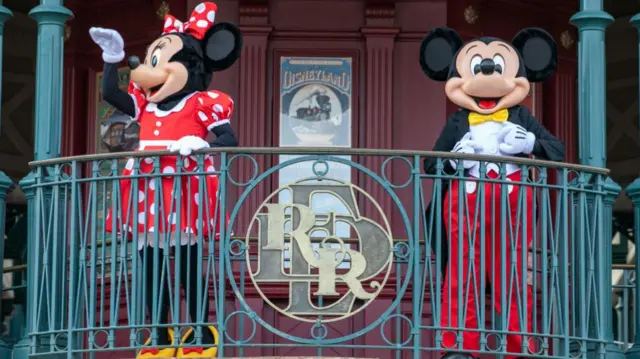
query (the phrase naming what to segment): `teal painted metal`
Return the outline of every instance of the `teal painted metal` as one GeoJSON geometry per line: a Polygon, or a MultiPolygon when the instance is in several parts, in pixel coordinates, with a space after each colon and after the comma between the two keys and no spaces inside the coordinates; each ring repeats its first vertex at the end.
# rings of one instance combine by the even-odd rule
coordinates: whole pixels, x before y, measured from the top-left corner
{"type": "MultiPolygon", "coordinates": [[[[32,338],[29,337],[29,333],[33,332],[33,328],[34,305],[37,294],[33,288],[28,285],[33,282],[33,278],[37,273],[29,268],[27,271],[27,284],[26,293],[27,291],[25,330],[24,336],[13,346],[13,359],[27,359],[31,353],[32,347],[32,338]]],[[[27,254],[27,263],[29,267],[34,263],[36,263],[33,255],[34,251],[35,225],[36,212],[35,199],[35,188],[31,187],[36,183],[32,173],[19,182],[19,186],[25,194],[27,201],[27,219],[28,223],[27,254]]]]}
{"type": "MultiPolygon", "coordinates": [[[[5,222],[6,209],[6,205],[5,201],[7,193],[13,183],[13,181],[9,178],[0,170],[0,267],[4,257],[4,238],[5,230],[4,226],[5,222]]],[[[2,69],[4,25],[7,20],[13,15],[11,11],[2,4],[0,0],[0,98],[2,98],[2,69]]],[[[9,353],[9,348],[0,338],[0,357],[8,357],[9,353]]],[[[2,278],[3,270],[0,268],[0,278],[2,278]]],[[[0,131],[2,121],[0,117],[0,131]]]]}
{"type": "MultiPolygon", "coordinates": [[[[636,287],[633,307],[635,310],[635,340],[633,341],[634,345],[629,350],[627,354],[627,359],[636,359],[640,358],[640,295],[638,295],[637,283],[640,278],[640,178],[638,178],[626,188],[626,195],[632,200],[634,213],[634,225],[635,263],[635,281],[636,287]]],[[[637,14],[633,19],[635,24],[639,24],[639,19],[637,14]]]]}
{"type": "MultiPolygon", "coordinates": [[[[35,129],[34,158],[39,159],[59,157],[62,126],[63,66],[64,44],[64,23],[74,15],[63,5],[63,0],[41,0],[39,5],[30,11],[30,16],[37,22],[38,30],[35,101],[35,129]]],[[[40,194],[52,196],[48,199],[36,196],[37,189],[32,187],[37,181],[43,181],[43,174],[50,173],[44,170],[29,175],[19,182],[28,200],[28,222],[30,230],[28,236],[28,255],[27,262],[31,265],[44,262],[53,266],[60,266],[60,256],[64,255],[64,247],[59,247],[52,252],[44,250],[38,237],[34,233],[43,222],[34,213],[38,205],[43,206],[49,203],[58,203],[57,193],[44,191],[40,194]]],[[[52,306],[40,310],[33,285],[39,281],[35,272],[29,271],[27,282],[27,319],[26,330],[27,334],[35,330],[56,329],[60,324],[64,311],[60,311],[60,304],[55,299],[52,306]],[[39,320],[40,317],[47,317],[48,321],[44,322],[39,320]],[[40,326],[34,328],[34,322],[40,326]]],[[[47,347],[55,346],[70,339],[66,337],[49,335],[36,345],[27,335],[15,345],[13,355],[14,359],[24,359],[40,351],[40,346],[47,347]]],[[[54,284],[64,280],[67,275],[58,268],[46,273],[52,276],[54,284]]],[[[60,224],[52,218],[49,222],[54,230],[59,230],[60,224]]],[[[54,286],[56,291],[53,295],[59,298],[60,294],[54,286]]]]}
{"type": "MultiPolygon", "coordinates": [[[[371,356],[387,358],[424,358],[440,353],[444,338],[456,333],[455,348],[461,351],[463,327],[442,319],[447,310],[443,298],[473,299],[484,310],[479,313],[477,354],[531,356],[542,358],[587,358],[587,348],[593,348],[604,357],[609,339],[603,329],[612,309],[603,304],[611,295],[610,272],[603,275],[600,253],[606,246],[606,207],[619,189],[607,183],[606,172],[586,167],[548,167],[540,162],[518,159],[522,172],[536,175],[519,181],[508,181],[503,170],[499,178],[487,178],[487,169],[483,164],[480,179],[472,182],[461,173],[444,174],[442,164],[451,154],[374,150],[308,149],[235,149],[219,154],[210,149],[205,153],[215,155],[219,170],[203,169],[188,173],[180,165],[186,160],[204,163],[204,154],[175,159],[179,169],[174,173],[161,173],[157,153],[130,153],[37,162],[30,182],[25,184],[33,211],[30,236],[30,336],[35,340],[65,337],[61,345],[47,345],[37,348],[41,356],[50,354],[71,357],[107,351],[123,351],[120,357],[132,357],[150,334],[155,342],[163,330],[215,325],[220,333],[219,356],[287,355],[371,356]],[[389,277],[383,276],[384,270],[361,283],[366,293],[380,288],[379,297],[369,302],[368,315],[355,314],[356,322],[338,330],[335,326],[349,319],[327,322],[329,312],[286,317],[291,298],[282,292],[289,282],[256,282],[257,267],[275,275],[271,268],[284,265],[283,273],[293,273],[301,257],[299,252],[276,255],[281,262],[259,262],[257,250],[265,245],[250,215],[270,194],[259,189],[289,168],[322,193],[321,185],[333,182],[337,167],[359,174],[353,178],[367,178],[367,189],[378,201],[387,197],[384,213],[391,221],[392,243],[389,248],[376,248],[391,257],[389,277]],[[146,234],[151,243],[169,245],[169,234],[157,232],[132,232],[131,245],[117,232],[106,232],[104,225],[108,220],[114,228],[139,228],[146,216],[126,214],[141,198],[145,204],[159,203],[159,192],[149,193],[150,187],[159,188],[162,180],[174,190],[171,208],[154,207],[154,229],[175,211],[180,222],[191,213],[203,224],[229,211],[229,224],[222,225],[220,241],[206,242],[200,230],[194,250],[199,265],[191,268],[188,283],[196,289],[198,318],[189,321],[181,302],[188,299],[180,293],[184,271],[181,264],[192,260],[183,248],[172,254],[155,250],[144,252],[159,269],[147,275],[135,243],[146,234]],[[464,224],[474,229],[467,239],[478,244],[465,254],[456,249],[444,258],[438,249],[446,246],[452,226],[441,221],[454,213],[460,216],[474,208],[481,209],[464,224]],[[462,264],[458,273],[477,273],[469,288],[444,287],[440,263],[475,253],[480,258],[477,263],[462,264]],[[479,201],[447,207],[437,190],[433,210],[426,214],[425,194],[434,186],[439,188],[459,181],[463,197],[473,187],[479,201]],[[191,212],[174,199],[194,198],[193,190],[209,199],[203,178],[215,174],[220,181],[215,213],[191,212]],[[126,165],[136,170],[129,203],[122,203],[118,159],[130,158],[126,165]],[[161,299],[166,291],[172,318],[165,323],[159,321],[160,303],[154,302],[150,322],[145,321],[146,298],[161,299]],[[421,174],[421,163],[426,156],[441,156],[438,174],[421,174]],[[51,312],[42,313],[41,307],[55,307],[66,314],[62,323],[51,329],[51,312]],[[275,155],[298,155],[271,168],[260,168],[258,164],[275,155]],[[518,310],[522,331],[515,330],[499,313],[518,310]],[[377,157],[383,165],[370,168],[344,157],[377,157]],[[241,179],[233,169],[240,160],[254,165],[241,179]],[[507,339],[525,337],[524,346],[507,352],[507,339]],[[530,232],[533,243],[530,248],[515,245],[530,232]],[[204,300],[210,302],[210,316],[201,317],[204,300]],[[200,178],[191,185],[181,185],[184,176],[200,178]],[[572,307],[591,308],[589,317],[575,311],[572,307]],[[488,252],[498,252],[503,260],[494,262],[488,252]],[[537,201],[525,202],[527,190],[532,192],[537,201]],[[406,183],[393,182],[387,175],[393,162],[393,178],[406,183]],[[248,232],[249,237],[233,237],[230,232],[248,232]],[[192,279],[201,275],[207,278],[205,286],[192,279]],[[571,294],[575,286],[584,290],[578,297],[571,294]],[[59,255],[55,248],[76,248],[59,255]],[[547,181],[554,173],[560,180],[556,183],[547,181]],[[233,203],[228,193],[241,194],[233,203]],[[517,274],[518,259],[525,270],[517,274]],[[64,229],[55,229],[55,223],[65,223],[64,229]],[[534,306],[523,311],[529,298],[534,306]],[[586,330],[596,322],[598,330],[586,330]],[[507,304],[510,297],[518,309],[507,304]],[[48,198],[65,198],[56,203],[48,198]],[[251,213],[241,214],[248,205],[251,213]],[[569,252],[579,245],[583,250],[569,252]]],[[[344,238],[336,251],[359,250],[370,264],[376,261],[357,238],[344,238]]],[[[316,307],[333,308],[336,296],[310,294],[316,307]]],[[[382,220],[375,217],[376,206],[362,208],[360,214],[385,228],[382,220]]],[[[349,252],[351,257],[339,274],[348,273],[357,252],[349,252]]],[[[355,196],[358,207],[367,205],[366,195],[355,196]]],[[[198,330],[195,340],[182,346],[198,346],[202,332],[198,330]]],[[[341,296],[348,287],[338,280],[337,290],[341,296]]],[[[302,248],[300,242],[287,242],[290,249],[302,248]]],[[[335,211],[347,221],[349,212],[335,211]]],[[[316,216],[328,210],[313,207],[316,216]]],[[[315,274],[310,272],[311,283],[316,283],[315,274]]],[[[274,192],[275,203],[281,196],[274,192]]]]}
{"type": "MultiPolygon", "coordinates": [[[[579,153],[580,163],[592,166],[604,167],[606,163],[606,92],[605,28],[613,22],[613,17],[603,10],[603,0],[580,0],[580,11],[571,18],[571,23],[577,27],[579,32],[578,53],[578,91],[579,153]]],[[[597,309],[591,306],[586,309],[597,310],[602,314],[602,321],[591,321],[592,313],[587,313],[584,307],[578,310],[584,313],[580,324],[589,326],[581,330],[602,332],[607,344],[606,348],[591,346],[588,350],[591,356],[597,356],[606,352],[607,357],[621,357],[625,356],[613,342],[611,296],[606,294],[611,292],[611,225],[613,204],[620,191],[620,187],[609,178],[599,186],[604,186],[607,194],[602,200],[603,210],[596,220],[601,223],[597,235],[597,245],[598,251],[593,258],[597,273],[597,290],[602,297],[597,309]]],[[[588,262],[580,264],[590,266],[591,258],[585,258],[588,262]]],[[[593,205],[595,199],[591,198],[588,205],[593,205]]],[[[583,246],[579,246],[578,250],[589,250],[583,246]]]]}
{"type": "Polygon", "coordinates": [[[29,15],[38,23],[37,57],[36,72],[35,107],[35,159],[57,158],[60,152],[62,128],[63,65],[64,47],[64,23],[73,16],[72,12],[63,6],[63,0],[41,0],[39,5],[30,11],[29,15]]]}
{"type": "MultiPolygon", "coordinates": [[[[640,178],[637,178],[632,184],[627,187],[626,191],[628,196],[632,201],[634,208],[634,242],[636,251],[635,256],[636,269],[635,273],[636,283],[637,284],[640,277],[640,199],[640,178]]],[[[635,339],[633,347],[628,351],[627,358],[640,359],[640,310],[638,305],[640,304],[640,296],[636,295],[634,305],[636,309],[635,326],[635,339]]],[[[640,35],[640,13],[633,16],[630,20],[630,24],[635,27],[640,35]]],[[[640,45],[639,46],[639,54],[640,52],[640,45]]],[[[638,290],[636,287],[636,294],[638,290]]],[[[640,44],[640,38],[638,42],[640,44]]]]}
{"type": "MultiPolygon", "coordinates": [[[[603,188],[606,194],[602,199],[603,203],[603,210],[597,220],[601,225],[601,230],[597,246],[598,250],[596,258],[596,263],[599,273],[599,291],[602,297],[600,301],[600,310],[603,315],[599,327],[595,330],[601,330],[603,339],[607,342],[606,352],[607,358],[624,358],[624,353],[619,346],[614,344],[612,319],[613,313],[612,308],[613,308],[611,292],[612,290],[612,239],[611,237],[613,221],[613,206],[621,191],[621,187],[610,178],[606,178],[603,182],[603,188]]],[[[596,352],[594,356],[600,353],[596,352]]]]}
{"type": "MultiPolygon", "coordinates": [[[[5,245],[4,241],[5,229],[6,207],[6,197],[10,189],[14,182],[2,172],[0,170],[0,278],[3,278],[3,273],[2,262],[4,258],[4,249],[5,245]]],[[[8,358],[10,354],[9,346],[0,338],[0,358],[8,358]]]]}
{"type": "Polygon", "coordinates": [[[580,0],[580,11],[571,18],[571,23],[577,27],[579,32],[578,51],[578,112],[579,134],[579,155],[580,163],[592,166],[606,167],[606,92],[605,33],[606,27],[613,22],[613,17],[602,10],[603,8],[602,0],[580,0]]]}
{"type": "Polygon", "coordinates": [[[637,316],[637,311],[635,310],[636,292],[635,269],[630,269],[628,265],[614,265],[614,270],[622,273],[621,279],[613,285],[613,294],[615,299],[614,308],[614,342],[624,350],[626,350],[625,356],[628,358],[633,355],[631,349],[634,342],[635,332],[635,316],[637,316]]]}

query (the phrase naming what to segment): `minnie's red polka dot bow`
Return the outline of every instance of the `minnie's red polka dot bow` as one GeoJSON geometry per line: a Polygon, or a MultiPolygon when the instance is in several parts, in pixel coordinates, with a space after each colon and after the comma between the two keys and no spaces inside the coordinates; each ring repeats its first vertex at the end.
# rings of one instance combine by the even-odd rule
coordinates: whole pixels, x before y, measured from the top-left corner
{"type": "Polygon", "coordinates": [[[210,2],[205,2],[200,4],[194,9],[188,22],[183,23],[178,20],[172,15],[166,15],[165,20],[163,34],[173,33],[176,32],[189,34],[200,40],[202,40],[208,29],[213,25],[217,8],[217,4],[210,2]]]}

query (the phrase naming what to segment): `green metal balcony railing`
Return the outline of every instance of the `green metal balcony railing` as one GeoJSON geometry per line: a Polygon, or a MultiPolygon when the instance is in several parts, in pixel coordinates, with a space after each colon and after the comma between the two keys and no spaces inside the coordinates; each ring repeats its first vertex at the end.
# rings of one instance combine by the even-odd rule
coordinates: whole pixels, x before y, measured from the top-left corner
{"type": "Polygon", "coordinates": [[[450,153],[338,149],[237,149],[211,150],[183,158],[158,151],[63,158],[32,163],[34,181],[25,188],[30,208],[27,330],[31,356],[53,355],[107,357],[111,351],[120,351],[119,357],[131,357],[148,342],[160,347],[165,334],[171,328],[170,347],[177,347],[188,328],[196,332],[180,347],[205,347],[209,325],[217,328],[217,356],[302,355],[396,358],[423,358],[450,351],[522,357],[563,358],[606,354],[611,312],[611,195],[606,188],[607,170],[525,159],[474,156],[455,157],[450,153]],[[474,178],[463,175],[462,160],[453,171],[447,161],[458,158],[479,161],[474,178]],[[422,169],[425,158],[432,166],[429,174],[422,169]]]}
{"type": "Polygon", "coordinates": [[[636,309],[635,305],[636,295],[635,265],[613,265],[614,272],[622,272],[618,282],[613,284],[612,290],[613,298],[613,326],[615,342],[624,350],[631,348],[633,344],[636,333],[636,309]]]}

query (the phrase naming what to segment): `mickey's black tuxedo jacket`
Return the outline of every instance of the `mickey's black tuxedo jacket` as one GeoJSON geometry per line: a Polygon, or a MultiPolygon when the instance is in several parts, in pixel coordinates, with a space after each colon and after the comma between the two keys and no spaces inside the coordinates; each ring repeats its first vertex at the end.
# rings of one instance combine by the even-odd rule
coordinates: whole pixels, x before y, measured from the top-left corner
{"type": "MultiPolygon", "coordinates": [[[[528,108],[519,105],[508,109],[509,115],[507,121],[521,126],[535,135],[536,139],[532,154],[538,159],[554,161],[562,161],[565,156],[565,145],[548,131],[540,122],[533,117],[528,108]]],[[[463,108],[450,116],[434,146],[432,151],[450,152],[458,141],[469,131],[469,125],[468,118],[470,111],[463,108]]],[[[444,222],[442,227],[442,269],[446,268],[448,256],[448,247],[444,222]]],[[[424,163],[424,171],[428,174],[436,174],[437,158],[425,158],[424,163]]],[[[443,161],[445,174],[454,174],[456,170],[450,165],[449,161],[443,161]]],[[[444,200],[449,181],[441,181],[441,199],[444,200]]],[[[426,220],[429,220],[434,204],[432,199],[426,210],[426,220]]],[[[436,239],[434,235],[430,243],[435,254],[436,248],[436,239]]],[[[529,157],[525,154],[518,154],[517,157],[529,157]]],[[[441,203],[439,207],[442,211],[445,206],[441,203]]]]}

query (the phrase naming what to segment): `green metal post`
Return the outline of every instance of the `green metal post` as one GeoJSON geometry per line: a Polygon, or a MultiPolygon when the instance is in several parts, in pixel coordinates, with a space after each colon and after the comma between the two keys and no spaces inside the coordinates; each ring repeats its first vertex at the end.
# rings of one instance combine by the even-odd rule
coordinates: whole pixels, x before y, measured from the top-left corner
{"type": "MultiPolygon", "coordinates": [[[[640,275],[640,193],[640,178],[637,178],[633,183],[626,188],[626,195],[632,200],[634,211],[634,227],[633,231],[634,235],[635,251],[635,270],[636,286],[640,275]]],[[[627,359],[640,359],[640,309],[640,296],[636,287],[636,294],[634,297],[633,307],[635,312],[635,335],[633,347],[628,350],[626,354],[627,359]]],[[[638,22],[638,14],[631,19],[635,21],[634,26],[637,26],[638,22]]]]}
{"type": "MultiPolygon", "coordinates": [[[[0,170],[0,278],[2,278],[3,273],[2,266],[2,262],[4,258],[4,245],[5,247],[4,238],[5,230],[4,226],[5,222],[6,196],[13,182],[7,175],[0,170]]],[[[9,18],[13,16],[12,12],[4,6],[2,0],[0,0],[0,97],[1,99],[2,79],[2,60],[4,25],[9,18]]],[[[0,358],[8,357],[9,353],[9,348],[0,338],[0,358]]],[[[0,119],[0,127],[1,125],[1,117],[0,119]]]]}
{"type": "MultiPolygon", "coordinates": [[[[578,53],[578,106],[579,142],[579,158],[581,164],[599,167],[606,167],[606,91],[605,28],[615,20],[611,15],[603,11],[603,0],[580,0],[580,11],[571,18],[571,23],[577,27],[579,32],[578,53]]],[[[606,341],[606,358],[625,357],[620,348],[613,343],[611,289],[611,241],[610,234],[613,204],[620,191],[620,186],[608,177],[604,183],[607,196],[603,199],[604,213],[599,217],[602,222],[598,224],[599,232],[598,245],[602,245],[597,252],[598,295],[600,320],[598,333],[602,333],[603,338],[598,338],[606,341]]],[[[601,355],[602,347],[594,346],[588,349],[590,356],[594,357],[601,355]]]]}
{"type": "Polygon", "coordinates": [[[613,17],[607,13],[603,11],[603,0],[580,0],[580,11],[571,18],[571,23],[579,29],[578,58],[578,105],[579,141],[579,155],[580,163],[598,167],[606,167],[606,112],[605,31],[606,27],[613,21],[613,17]]]}
{"type": "Polygon", "coordinates": [[[27,359],[32,349],[31,337],[29,337],[29,333],[33,332],[34,301],[35,297],[35,289],[28,284],[33,283],[32,276],[36,275],[35,271],[29,268],[30,263],[34,263],[33,256],[33,247],[35,232],[35,218],[34,214],[36,209],[34,201],[35,193],[35,189],[32,187],[35,182],[32,175],[30,175],[21,180],[19,184],[24,193],[27,200],[27,261],[26,282],[27,286],[26,290],[27,296],[25,311],[25,331],[22,338],[16,343],[13,349],[13,359],[27,359]]]}
{"type": "MultiPolygon", "coordinates": [[[[2,262],[4,258],[4,247],[5,245],[4,241],[5,227],[6,205],[6,197],[13,183],[13,181],[2,172],[0,170],[0,280],[3,275],[3,267],[2,262]]],[[[10,351],[8,347],[4,341],[0,338],[0,358],[8,358],[10,355],[10,351]]]]}
{"type": "Polygon", "coordinates": [[[62,123],[63,66],[64,44],[64,23],[74,15],[69,10],[63,6],[63,0],[41,0],[40,5],[31,10],[29,14],[38,24],[37,58],[36,73],[35,108],[35,159],[40,160],[58,157],[60,152],[62,123]]]}
{"type": "MultiPolygon", "coordinates": [[[[40,0],[40,4],[31,10],[29,14],[37,23],[38,27],[35,102],[35,114],[34,159],[39,160],[58,157],[60,153],[62,122],[63,68],[64,44],[64,23],[73,16],[72,12],[63,6],[63,0],[40,0]]],[[[37,272],[29,269],[27,275],[27,321],[25,337],[16,344],[13,355],[13,359],[26,359],[30,353],[36,353],[38,344],[33,342],[29,335],[35,331],[40,331],[46,328],[35,328],[34,323],[40,322],[35,316],[35,310],[36,288],[30,286],[37,272]]],[[[35,174],[31,173],[19,182],[28,199],[28,265],[35,263],[34,257],[42,254],[34,252],[35,248],[34,244],[40,240],[40,235],[35,227],[34,208],[35,191],[32,187],[36,180],[35,174]]],[[[64,265],[58,261],[58,265],[64,265]]]]}
{"type": "MultiPolygon", "coordinates": [[[[602,339],[607,342],[606,353],[606,358],[624,358],[624,353],[618,345],[614,344],[613,329],[613,325],[612,280],[612,257],[613,259],[612,245],[613,207],[622,189],[619,185],[607,177],[604,184],[604,190],[606,194],[603,199],[603,212],[599,219],[602,220],[596,244],[596,267],[599,271],[599,276],[598,281],[599,285],[598,294],[600,318],[600,328],[603,335],[602,339]]],[[[593,353],[595,356],[599,353],[593,353]]]]}
{"type": "MultiPolygon", "coordinates": [[[[634,226],[635,262],[636,266],[635,273],[636,292],[634,306],[636,316],[635,325],[635,338],[633,347],[627,351],[627,358],[632,359],[640,359],[640,319],[640,306],[638,306],[640,302],[640,295],[637,286],[640,275],[640,223],[640,178],[636,178],[634,182],[626,188],[626,195],[632,200],[634,211],[634,226]]],[[[631,25],[637,28],[640,35],[640,13],[632,17],[630,21],[631,25]]],[[[640,45],[638,48],[640,54],[640,45]]],[[[639,45],[640,43],[640,36],[639,37],[639,45]]]]}

